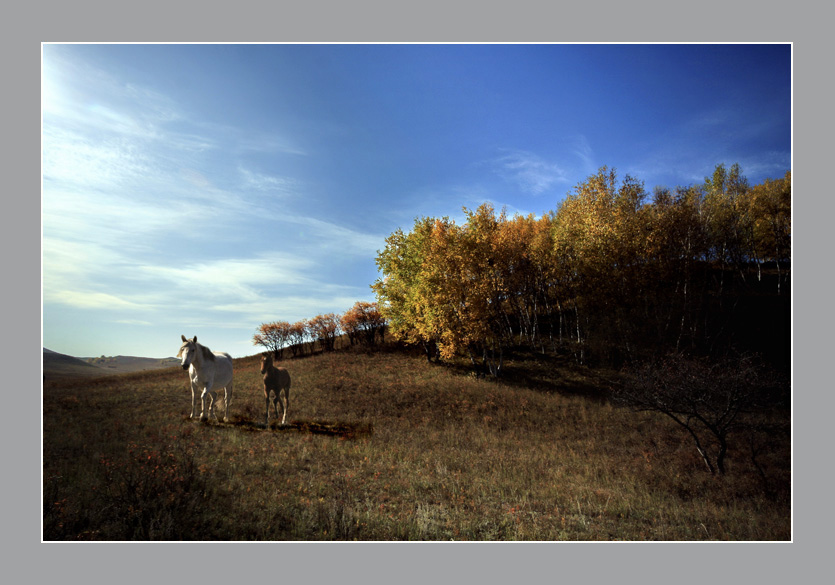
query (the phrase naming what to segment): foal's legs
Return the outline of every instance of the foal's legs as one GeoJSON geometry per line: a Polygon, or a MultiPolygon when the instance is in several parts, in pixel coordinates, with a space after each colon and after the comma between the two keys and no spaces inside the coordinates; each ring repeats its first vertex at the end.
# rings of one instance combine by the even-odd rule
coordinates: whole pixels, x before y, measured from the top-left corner
{"type": "Polygon", "coordinates": [[[281,423],[282,425],[286,424],[286,418],[289,407],[290,385],[289,387],[289,383],[284,389],[284,395],[282,403],[283,409],[283,415],[281,423]]]}
{"type": "Polygon", "coordinates": [[[265,394],[265,425],[269,425],[269,405],[272,400],[275,412],[275,419],[278,419],[278,414],[276,406],[275,406],[278,400],[279,391],[277,390],[272,391],[272,397],[271,394],[271,390],[265,386],[264,392],[265,394]]]}
{"type": "MultiPolygon", "coordinates": [[[[280,401],[283,408],[284,404],[281,400],[281,388],[277,389],[275,392],[275,398],[273,398],[273,409],[275,412],[275,420],[278,420],[278,405],[280,401]]],[[[284,421],[281,421],[281,424],[284,424],[284,421]]]]}
{"type": "Polygon", "coordinates": [[[265,426],[268,426],[269,418],[270,390],[265,386],[264,390],[265,398],[265,426]]]}

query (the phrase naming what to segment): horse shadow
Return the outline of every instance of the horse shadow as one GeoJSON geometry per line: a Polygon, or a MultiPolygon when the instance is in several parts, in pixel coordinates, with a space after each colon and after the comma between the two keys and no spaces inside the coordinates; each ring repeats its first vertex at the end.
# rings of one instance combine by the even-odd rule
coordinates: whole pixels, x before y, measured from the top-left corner
{"type": "Polygon", "coordinates": [[[234,429],[250,432],[266,432],[275,433],[296,432],[337,437],[341,439],[352,439],[373,434],[373,425],[369,423],[358,423],[331,421],[293,420],[283,425],[276,421],[271,421],[266,426],[263,422],[259,422],[240,416],[232,416],[228,422],[212,420],[201,423],[208,424],[221,428],[234,429]]]}

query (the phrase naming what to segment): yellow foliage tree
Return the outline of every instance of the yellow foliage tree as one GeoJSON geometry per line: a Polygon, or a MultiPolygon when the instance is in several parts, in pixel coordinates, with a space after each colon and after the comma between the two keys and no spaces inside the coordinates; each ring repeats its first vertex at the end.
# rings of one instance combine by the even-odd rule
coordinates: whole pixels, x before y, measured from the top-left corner
{"type": "Polygon", "coordinates": [[[447,218],[418,218],[410,232],[394,231],[376,258],[382,276],[372,286],[392,335],[405,342],[423,344],[428,356],[468,355],[496,376],[501,372],[505,348],[521,342],[543,350],[550,341],[552,349],[569,343],[578,361],[584,362],[588,351],[616,363],[639,358],[639,350],[653,353],[666,346],[715,344],[711,337],[725,330],[734,302],[723,308],[723,295],[739,294],[755,264],[758,276],[762,262],[774,262],[780,275],[787,273],[790,259],[790,176],[750,188],[739,167],[719,165],[703,185],[658,190],[650,203],[642,182],[628,176],[619,181],[615,170],[604,167],[571,190],[557,210],[541,217],[499,214],[489,203],[472,210],[464,209],[466,220],[461,226],[447,218]]]}

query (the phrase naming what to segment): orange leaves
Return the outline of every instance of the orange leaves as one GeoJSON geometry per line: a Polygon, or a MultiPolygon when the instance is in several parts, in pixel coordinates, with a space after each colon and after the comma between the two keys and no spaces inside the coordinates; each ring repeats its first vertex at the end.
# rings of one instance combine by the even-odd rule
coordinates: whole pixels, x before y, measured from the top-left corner
{"type": "Polygon", "coordinates": [[[290,323],[285,321],[276,321],[278,322],[266,323],[259,326],[256,333],[253,337],[253,344],[262,346],[278,356],[282,350],[290,341],[292,333],[292,327],[290,323]]]}
{"type": "Polygon", "coordinates": [[[263,346],[280,358],[284,349],[289,347],[295,356],[305,351],[306,342],[311,342],[311,349],[317,341],[322,349],[329,351],[335,348],[336,339],[345,332],[353,341],[355,336],[362,336],[361,341],[373,343],[372,337],[383,336],[387,324],[385,318],[374,303],[358,301],[348,312],[341,316],[334,313],[320,314],[308,320],[302,320],[291,324],[285,321],[260,324],[253,338],[253,344],[263,346]]]}
{"type": "Polygon", "coordinates": [[[340,324],[343,330],[348,336],[352,344],[359,342],[369,345],[373,345],[378,335],[382,339],[386,322],[378,308],[377,303],[371,303],[358,301],[350,310],[340,317],[340,324]]]}
{"type": "Polygon", "coordinates": [[[328,314],[318,315],[308,321],[307,325],[309,333],[313,339],[318,340],[323,349],[331,352],[334,348],[335,340],[342,332],[339,316],[333,313],[328,314]]]}

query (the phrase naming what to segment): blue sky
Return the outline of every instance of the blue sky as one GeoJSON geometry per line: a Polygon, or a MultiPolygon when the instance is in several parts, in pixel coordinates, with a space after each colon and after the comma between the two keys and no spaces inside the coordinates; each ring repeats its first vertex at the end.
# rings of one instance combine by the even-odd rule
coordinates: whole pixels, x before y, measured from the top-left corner
{"type": "Polygon", "coordinates": [[[786,44],[513,45],[341,45],[45,44],[42,63],[42,251],[43,345],[72,356],[125,355],[164,357],[176,353],[182,333],[239,358],[259,352],[250,340],[257,326],[265,321],[306,319],[321,313],[346,311],[357,300],[375,300],[369,286],[378,277],[374,259],[388,234],[424,215],[463,218],[462,206],[473,208],[486,201],[522,214],[552,211],[572,188],[605,164],[644,181],[646,189],[700,183],[718,163],[739,163],[751,183],[782,176],[791,166],[791,46],[786,44]]]}

